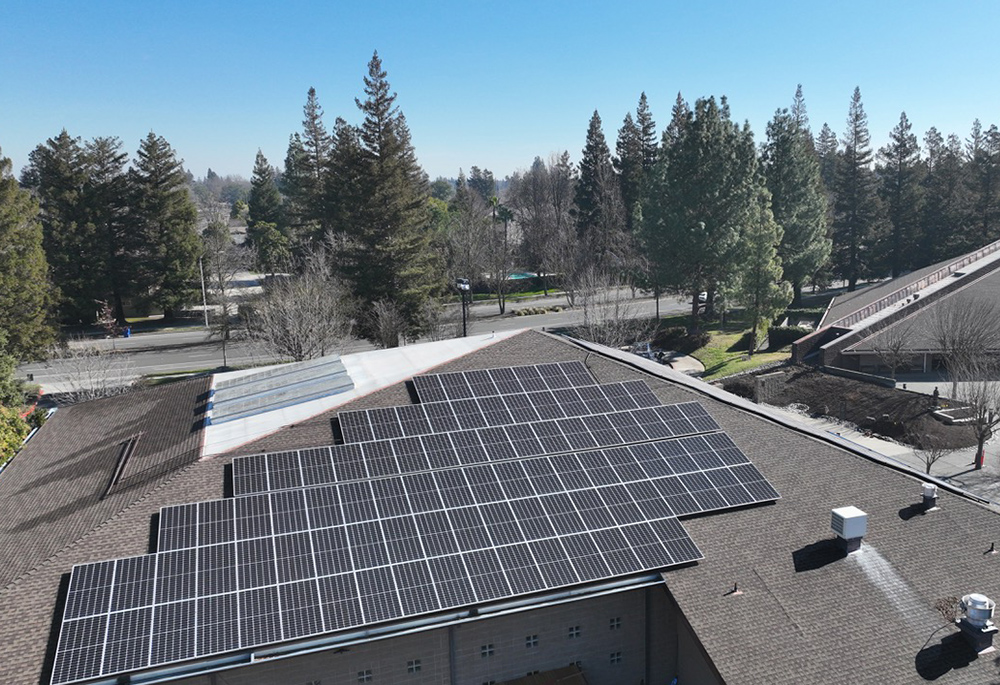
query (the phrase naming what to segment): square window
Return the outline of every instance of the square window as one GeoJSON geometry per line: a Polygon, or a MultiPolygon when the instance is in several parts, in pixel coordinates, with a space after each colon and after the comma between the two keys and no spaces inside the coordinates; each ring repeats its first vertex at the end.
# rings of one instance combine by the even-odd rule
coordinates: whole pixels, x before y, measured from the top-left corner
{"type": "Polygon", "coordinates": [[[621,617],[610,618],[610,630],[619,630],[621,627],[621,617]]]}
{"type": "Polygon", "coordinates": [[[372,669],[366,669],[358,672],[358,682],[364,683],[367,682],[371,682],[373,678],[372,669]]]}
{"type": "Polygon", "coordinates": [[[568,638],[571,639],[579,638],[581,634],[580,626],[571,626],[568,630],[568,638]]]}
{"type": "Polygon", "coordinates": [[[421,662],[418,658],[417,660],[411,660],[407,662],[407,673],[414,674],[420,672],[421,668],[421,662]]]}
{"type": "Polygon", "coordinates": [[[537,647],[539,642],[538,635],[530,635],[526,637],[526,648],[532,648],[537,647]]]}
{"type": "Polygon", "coordinates": [[[621,664],[622,656],[620,651],[616,652],[610,653],[610,664],[621,664]]]}
{"type": "Polygon", "coordinates": [[[493,643],[481,646],[481,655],[483,658],[492,657],[494,654],[494,646],[493,643]]]}

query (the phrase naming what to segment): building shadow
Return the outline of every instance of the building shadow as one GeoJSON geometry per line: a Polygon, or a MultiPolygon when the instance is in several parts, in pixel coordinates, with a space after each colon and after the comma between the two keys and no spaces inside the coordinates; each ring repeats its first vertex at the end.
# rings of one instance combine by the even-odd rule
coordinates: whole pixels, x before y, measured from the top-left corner
{"type": "Polygon", "coordinates": [[[915,668],[922,679],[930,681],[936,680],[954,670],[966,667],[976,659],[978,655],[962,637],[960,633],[956,632],[946,636],[936,643],[930,645],[930,640],[917,654],[915,658],[915,668]]]}

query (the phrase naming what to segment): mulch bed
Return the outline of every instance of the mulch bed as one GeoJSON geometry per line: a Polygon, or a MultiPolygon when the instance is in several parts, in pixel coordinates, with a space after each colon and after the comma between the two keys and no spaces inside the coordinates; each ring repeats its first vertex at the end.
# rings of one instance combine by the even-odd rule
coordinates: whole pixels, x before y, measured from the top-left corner
{"type": "MultiPolygon", "coordinates": [[[[782,373],[784,378],[775,378],[767,403],[777,406],[804,405],[811,414],[824,416],[853,423],[860,428],[913,446],[919,449],[934,445],[949,449],[974,446],[976,442],[972,429],[967,426],[949,426],[932,417],[931,398],[925,395],[827,374],[813,367],[793,366],[764,373],[782,373]]],[[[723,388],[730,392],[754,400],[754,375],[746,375],[723,381],[723,388]]]]}

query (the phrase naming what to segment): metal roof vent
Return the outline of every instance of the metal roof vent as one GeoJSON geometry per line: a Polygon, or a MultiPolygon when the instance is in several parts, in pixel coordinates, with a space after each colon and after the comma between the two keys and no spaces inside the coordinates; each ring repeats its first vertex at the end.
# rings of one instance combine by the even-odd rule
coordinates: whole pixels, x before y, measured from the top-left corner
{"type": "Polygon", "coordinates": [[[977,653],[981,653],[992,650],[992,642],[994,634],[998,632],[998,628],[993,624],[992,619],[996,603],[984,595],[975,593],[962,596],[960,606],[966,615],[956,621],[964,637],[977,653]]]}
{"type": "Polygon", "coordinates": [[[842,542],[844,550],[849,553],[859,550],[861,545],[861,540],[867,531],[867,513],[853,506],[836,508],[831,511],[831,527],[842,542]]]}
{"type": "Polygon", "coordinates": [[[925,511],[929,511],[937,508],[937,486],[930,483],[923,483],[922,486],[923,506],[925,511]]]}

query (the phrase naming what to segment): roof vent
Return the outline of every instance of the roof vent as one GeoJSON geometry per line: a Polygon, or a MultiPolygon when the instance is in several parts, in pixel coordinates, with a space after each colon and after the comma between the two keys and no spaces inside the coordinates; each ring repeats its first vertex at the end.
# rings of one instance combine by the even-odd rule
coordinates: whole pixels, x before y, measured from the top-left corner
{"type": "Polygon", "coordinates": [[[937,486],[931,483],[923,483],[922,486],[923,506],[925,511],[936,509],[937,501],[937,486]]]}
{"type": "Polygon", "coordinates": [[[998,628],[993,624],[992,619],[996,603],[984,595],[975,593],[963,596],[960,605],[966,615],[956,621],[963,636],[978,654],[992,650],[992,642],[994,634],[998,632],[998,628]]]}
{"type": "Polygon", "coordinates": [[[842,542],[844,550],[849,553],[859,550],[861,545],[861,540],[867,531],[867,514],[853,505],[845,507],[836,508],[831,511],[831,527],[842,542]]]}

